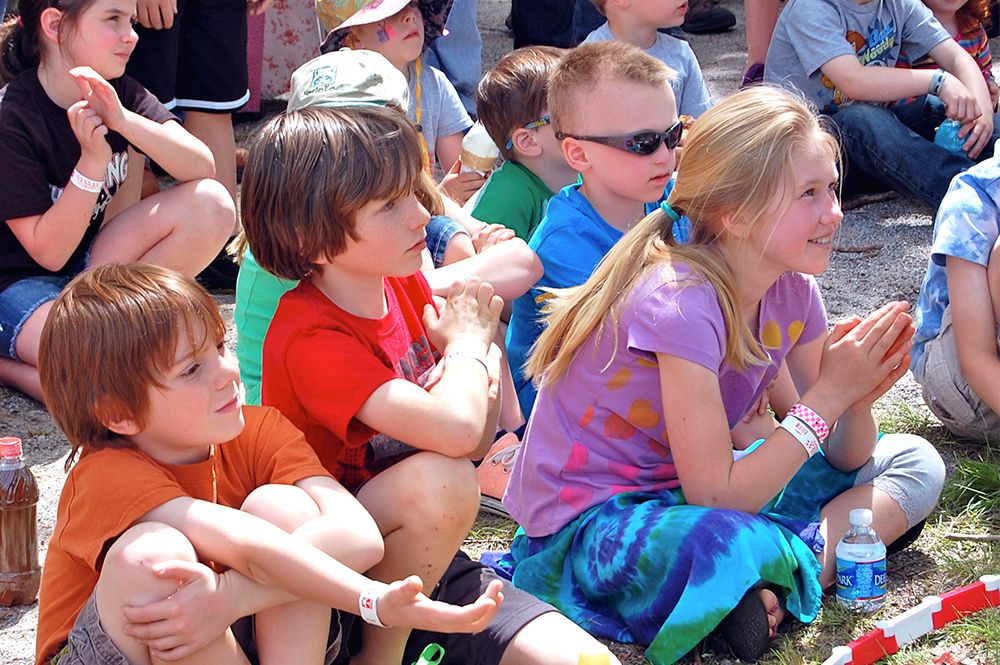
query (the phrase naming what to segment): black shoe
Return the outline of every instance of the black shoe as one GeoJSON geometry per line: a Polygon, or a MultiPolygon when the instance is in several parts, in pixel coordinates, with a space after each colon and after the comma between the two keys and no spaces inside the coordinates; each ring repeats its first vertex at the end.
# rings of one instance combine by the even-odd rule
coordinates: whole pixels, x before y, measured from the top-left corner
{"type": "Polygon", "coordinates": [[[235,290],[239,266],[226,251],[222,250],[204,270],[195,277],[196,281],[209,291],[231,291],[235,290]]]}
{"type": "Polygon", "coordinates": [[[723,8],[716,6],[713,0],[692,0],[685,20],[681,27],[688,33],[697,34],[715,34],[724,32],[735,26],[736,19],[733,13],[723,8]]]}
{"type": "Polygon", "coordinates": [[[919,537],[926,523],[926,519],[920,521],[904,533],[896,540],[887,546],[887,555],[891,555],[896,553],[905,549],[915,542],[919,537]]]}
{"type": "Polygon", "coordinates": [[[755,587],[748,590],[739,603],[723,620],[716,630],[734,656],[743,661],[754,662],[760,659],[770,648],[770,632],[767,612],[759,594],[759,589],[755,587]]]}

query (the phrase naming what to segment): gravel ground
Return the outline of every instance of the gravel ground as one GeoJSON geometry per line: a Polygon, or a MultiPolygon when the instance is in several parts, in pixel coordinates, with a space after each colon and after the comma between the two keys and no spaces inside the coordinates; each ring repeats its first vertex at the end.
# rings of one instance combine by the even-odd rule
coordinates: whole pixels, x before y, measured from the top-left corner
{"type": "MultiPolygon", "coordinates": [[[[839,247],[865,250],[835,253],[830,269],[819,279],[831,319],[854,313],[864,313],[891,299],[915,300],[926,263],[932,228],[932,211],[918,201],[901,197],[894,200],[872,204],[847,213],[838,242],[839,247]]],[[[24,440],[27,458],[40,486],[39,536],[42,558],[54,525],[56,503],[64,477],[63,466],[68,445],[41,405],[16,393],[0,388],[0,435],[17,435],[24,440]]],[[[699,59],[712,93],[717,99],[735,90],[745,65],[745,46],[742,29],[742,3],[726,0],[722,4],[740,16],[737,29],[723,35],[689,37],[699,59]]],[[[24,607],[0,608],[0,664],[25,665],[32,662],[37,618],[37,604],[24,607]]],[[[488,67],[513,46],[503,24],[509,8],[509,0],[480,0],[479,23],[485,41],[483,57],[484,67],[488,67]]],[[[907,374],[885,399],[902,401],[923,410],[918,388],[907,374]]],[[[640,650],[625,648],[619,654],[628,663],[641,663],[640,650]]],[[[218,296],[219,301],[228,320],[232,318],[232,296],[218,296]]]]}

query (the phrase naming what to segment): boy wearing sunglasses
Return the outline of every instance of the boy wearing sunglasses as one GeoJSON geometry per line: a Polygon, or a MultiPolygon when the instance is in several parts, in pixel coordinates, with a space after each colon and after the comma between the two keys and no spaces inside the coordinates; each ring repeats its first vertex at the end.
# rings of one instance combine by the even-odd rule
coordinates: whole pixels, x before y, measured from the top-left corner
{"type": "MultiPolygon", "coordinates": [[[[533,406],[537,390],[522,372],[531,348],[542,331],[541,313],[552,290],[580,285],[623,234],[664,201],[672,186],[676,147],[680,142],[683,126],[678,119],[671,83],[673,73],[665,64],[633,46],[620,41],[588,43],[566,53],[550,75],[547,101],[554,132],[568,166],[581,175],[578,183],[563,188],[549,203],[547,213],[528,244],[543,263],[544,277],[527,293],[514,301],[507,339],[508,356],[521,409],[527,419],[533,406]]],[[[683,242],[687,239],[686,218],[676,224],[673,234],[683,242]]]]}
{"type": "Polygon", "coordinates": [[[707,88],[698,60],[687,41],[658,31],[658,29],[681,26],[685,21],[689,5],[688,0],[660,0],[656,2],[636,2],[632,0],[593,0],[593,4],[608,20],[589,34],[583,43],[613,40],[620,40],[641,48],[647,53],[663,62],[675,72],[672,84],[679,114],[696,118],[713,105],[713,100],[707,88]]]}
{"type": "Polygon", "coordinates": [[[560,189],[576,180],[577,174],[566,162],[552,126],[546,97],[550,73],[561,57],[563,50],[547,46],[524,47],[506,55],[480,81],[476,98],[477,113],[480,121],[500,150],[505,161],[501,167],[493,172],[485,184],[466,206],[473,217],[487,223],[498,223],[510,228],[519,237],[528,241],[543,218],[549,201],[560,189]]]}

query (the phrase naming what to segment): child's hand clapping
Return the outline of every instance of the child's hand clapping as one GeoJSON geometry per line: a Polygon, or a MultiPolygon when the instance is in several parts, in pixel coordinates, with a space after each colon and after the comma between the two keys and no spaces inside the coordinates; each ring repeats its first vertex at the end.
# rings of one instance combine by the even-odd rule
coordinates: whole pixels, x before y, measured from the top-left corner
{"type": "Polygon", "coordinates": [[[823,384],[839,399],[844,410],[868,408],[898,380],[909,367],[909,354],[915,329],[907,302],[889,302],[864,319],[856,317],[837,323],[827,337],[821,361],[818,384],[823,384]]]}
{"type": "Polygon", "coordinates": [[[107,107],[116,107],[118,117],[122,115],[121,105],[114,90],[102,77],[89,67],[77,67],[69,72],[81,90],[82,99],[72,104],[66,111],[70,126],[81,147],[80,169],[83,174],[94,179],[103,180],[108,165],[112,157],[111,147],[105,138],[112,125],[108,121],[108,115],[115,116],[107,107]],[[109,103],[108,92],[113,102],[109,103]]]}
{"type": "Polygon", "coordinates": [[[497,331],[503,300],[494,293],[492,285],[472,277],[464,283],[459,283],[452,287],[445,304],[438,314],[430,304],[426,306],[423,315],[424,324],[431,342],[444,354],[456,352],[466,352],[483,358],[497,331]]]}
{"type": "Polygon", "coordinates": [[[114,88],[99,74],[90,67],[82,66],[71,69],[69,73],[79,88],[84,102],[98,115],[109,130],[120,132],[125,122],[125,111],[114,88]]]}

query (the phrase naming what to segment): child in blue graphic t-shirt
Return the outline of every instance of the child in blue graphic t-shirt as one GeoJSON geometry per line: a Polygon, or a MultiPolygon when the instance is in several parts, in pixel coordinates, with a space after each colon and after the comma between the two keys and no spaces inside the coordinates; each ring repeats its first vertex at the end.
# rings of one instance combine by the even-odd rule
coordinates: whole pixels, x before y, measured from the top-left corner
{"type": "Polygon", "coordinates": [[[798,90],[839,126],[848,163],[844,185],[844,197],[878,188],[880,183],[916,197],[936,208],[953,177],[991,154],[996,136],[989,91],[975,61],[949,34],[920,0],[790,0],[779,18],[765,64],[765,81],[798,90]],[[947,117],[963,123],[959,134],[965,139],[963,151],[951,152],[932,143],[935,130],[947,117]],[[895,69],[902,48],[912,60],[928,55],[941,67],[936,70],[895,69]],[[894,108],[882,103],[917,96],[915,103],[894,108]]]}

